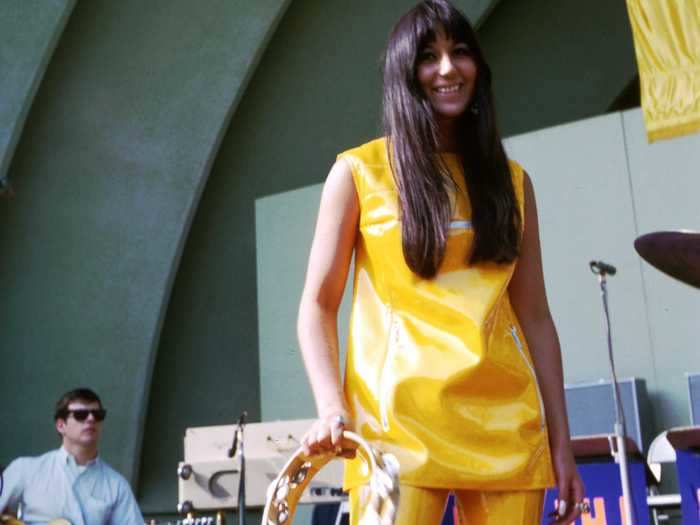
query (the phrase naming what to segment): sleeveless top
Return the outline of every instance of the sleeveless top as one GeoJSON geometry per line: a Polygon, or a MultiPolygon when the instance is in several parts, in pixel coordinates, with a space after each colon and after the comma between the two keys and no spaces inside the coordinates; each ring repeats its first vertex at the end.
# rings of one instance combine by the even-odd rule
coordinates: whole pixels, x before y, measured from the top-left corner
{"type": "MultiPolygon", "coordinates": [[[[460,161],[455,154],[441,154],[459,190],[450,192],[453,212],[444,259],[435,278],[425,280],[410,271],[403,256],[397,189],[388,161],[386,139],[378,139],[338,155],[350,165],[360,207],[359,228],[355,248],[354,288],[347,354],[344,393],[358,432],[380,451],[394,454],[399,459],[401,483],[414,486],[455,489],[506,490],[536,489],[551,486],[554,482],[543,406],[529,350],[509,300],[507,289],[515,264],[467,263],[474,237],[470,222],[471,212],[460,161]]],[[[348,490],[367,481],[366,465],[359,458],[346,462],[344,485],[348,490]]],[[[517,200],[523,214],[523,170],[517,163],[509,161],[517,200]]]]}

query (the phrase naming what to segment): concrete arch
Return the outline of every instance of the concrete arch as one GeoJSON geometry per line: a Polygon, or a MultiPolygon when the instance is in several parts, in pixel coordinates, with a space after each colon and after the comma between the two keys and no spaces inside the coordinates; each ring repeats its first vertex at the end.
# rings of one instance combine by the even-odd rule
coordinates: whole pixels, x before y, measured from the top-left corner
{"type": "Polygon", "coordinates": [[[37,453],[56,444],[50,425],[51,405],[61,392],[78,384],[93,385],[111,409],[101,450],[105,458],[134,482],[136,477],[152,370],[162,322],[183,243],[223,133],[251,73],[288,2],[284,0],[191,2],[187,0],[128,1],[93,0],[77,4],[36,96],[14,158],[12,172],[18,197],[0,206],[0,244],[3,248],[0,272],[3,370],[2,399],[12,399],[22,392],[24,406],[33,408],[17,414],[17,424],[0,438],[1,463],[16,456],[37,453]]]}
{"type": "Polygon", "coordinates": [[[37,90],[53,52],[77,0],[56,0],[49,2],[38,0],[6,0],[0,7],[0,50],[0,69],[3,73],[0,77],[0,193],[4,186],[8,185],[7,172],[30,108],[37,90]]]}

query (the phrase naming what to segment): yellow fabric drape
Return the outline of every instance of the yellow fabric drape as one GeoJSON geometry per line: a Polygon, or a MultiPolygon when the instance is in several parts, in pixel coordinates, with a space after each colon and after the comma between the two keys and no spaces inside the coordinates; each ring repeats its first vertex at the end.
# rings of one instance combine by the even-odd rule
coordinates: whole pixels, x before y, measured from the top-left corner
{"type": "Polygon", "coordinates": [[[632,28],[641,84],[641,102],[649,141],[675,137],[700,130],[700,0],[626,0],[632,28]]]}

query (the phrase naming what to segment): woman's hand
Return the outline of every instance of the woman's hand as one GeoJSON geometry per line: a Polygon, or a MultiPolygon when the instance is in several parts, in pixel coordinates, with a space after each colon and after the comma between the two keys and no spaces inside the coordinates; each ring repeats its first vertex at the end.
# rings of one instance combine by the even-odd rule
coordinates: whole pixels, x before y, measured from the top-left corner
{"type": "Polygon", "coordinates": [[[553,521],[549,521],[550,525],[562,525],[571,523],[581,514],[584,509],[584,503],[585,487],[578,473],[572,451],[569,445],[553,448],[552,455],[553,465],[557,481],[557,487],[559,492],[556,507],[556,511],[553,521]]]}
{"type": "Polygon", "coordinates": [[[342,435],[345,430],[354,431],[354,425],[347,410],[338,410],[327,414],[316,420],[302,438],[301,443],[304,453],[310,456],[321,454],[331,453],[340,454],[349,457],[354,457],[354,450],[350,451],[345,451],[341,448],[342,442],[342,435]]]}

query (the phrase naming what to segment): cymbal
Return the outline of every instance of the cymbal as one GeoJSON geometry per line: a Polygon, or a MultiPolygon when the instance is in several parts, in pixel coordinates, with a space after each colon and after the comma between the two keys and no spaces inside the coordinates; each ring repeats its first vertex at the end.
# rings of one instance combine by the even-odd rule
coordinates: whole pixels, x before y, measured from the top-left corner
{"type": "Polygon", "coordinates": [[[664,273],[696,288],[700,288],[700,232],[684,231],[661,231],[643,235],[637,238],[634,243],[635,248],[639,255],[650,264],[664,273]]]}

